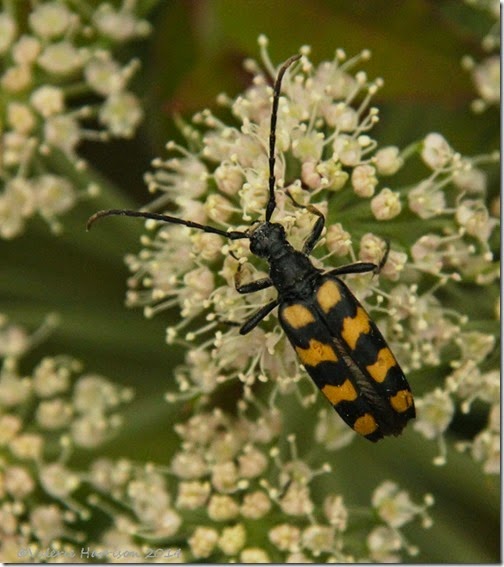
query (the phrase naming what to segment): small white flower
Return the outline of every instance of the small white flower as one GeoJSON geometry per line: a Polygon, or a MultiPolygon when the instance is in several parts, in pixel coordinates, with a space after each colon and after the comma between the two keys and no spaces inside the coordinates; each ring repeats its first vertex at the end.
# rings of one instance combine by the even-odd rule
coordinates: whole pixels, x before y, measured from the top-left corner
{"type": "Polygon", "coordinates": [[[22,427],[22,421],[18,416],[9,414],[5,414],[0,416],[0,447],[5,447],[16,435],[22,427]]]}
{"type": "Polygon", "coordinates": [[[69,390],[71,370],[77,364],[72,360],[57,360],[50,357],[45,357],[36,367],[33,374],[33,384],[34,390],[39,397],[44,398],[48,398],[69,390]]]}
{"type": "Polygon", "coordinates": [[[35,481],[27,468],[15,465],[6,467],[3,480],[3,488],[7,494],[17,500],[22,500],[32,493],[35,488],[35,481]]]}
{"type": "Polygon", "coordinates": [[[380,193],[373,198],[371,202],[371,209],[374,215],[377,220],[389,220],[399,215],[402,208],[399,194],[388,188],[383,188],[380,193]]]}
{"type": "Polygon", "coordinates": [[[230,495],[214,494],[210,499],[207,509],[209,518],[215,521],[229,521],[229,520],[237,517],[239,513],[239,507],[236,501],[230,495]]]}
{"type": "Polygon", "coordinates": [[[337,162],[333,159],[319,162],[316,167],[316,172],[320,177],[320,181],[319,185],[320,187],[328,190],[337,191],[341,190],[345,185],[349,177],[348,173],[342,170],[341,163],[337,162]]]}
{"type": "Polygon", "coordinates": [[[233,492],[238,489],[238,472],[234,463],[230,461],[217,464],[212,469],[212,484],[217,490],[223,493],[233,492]]]}
{"type": "Polygon", "coordinates": [[[41,43],[37,38],[29,35],[22,35],[12,48],[12,56],[14,61],[21,66],[26,66],[34,64],[42,48],[41,43]]]}
{"type": "Polygon", "coordinates": [[[73,404],[76,410],[84,414],[99,414],[109,408],[116,407],[120,402],[120,389],[113,383],[98,375],[84,375],[78,379],[73,389],[73,404]]]}
{"type": "Polygon", "coordinates": [[[448,392],[444,391],[437,387],[433,392],[426,394],[422,397],[415,400],[417,412],[417,419],[414,423],[414,428],[419,431],[428,439],[434,439],[444,432],[449,425],[453,417],[455,409],[453,402],[448,392]]]}
{"type": "Polygon", "coordinates": [[[49,174],[45,174],[37,178],[34,185],[34,191],[37,208],[43,216],[50,218],[68,211],[75,203],[77,196],[74,187],[70,181],[63,177],[49,174]]]}
{"type": "Polygon", "coordinates": [[[13,455],[22,460],[27,460],[40,461],[44,447],[44,440],[41,435],[34,433],[23,433],[13,439],[10,444],[10,449],[13,455]]]}
{"type": "Polygon", "coordinates": [[[124,92],[120,92],[115,94],[111,94],[101,108],[99,114],[100,122],[106,126],[114,136],[127,138],[131,137],[143,117],[143,113],[138,98],[131,93],[124,92]]]}
{"type": "Polygon", "coordinates": [[[63,92],[60,88],[48,85],[44,85],[39,88],[34,90],[30,98],[30,101],[34,108],[45,118],[62,112],[64,108],[64,96],[63,92]]]}
{"type": "Polygon", "coordinates": [[[152,527],[153,533],[160,537],[168,538],[174,536],[178,531],[182,523],[182,517],[173,509],[165,509],[160,511],[157,518],[156,518],[152,527]]]}
{"type": "Polygon", "coordinates": [[[465,166],[455,169],[453,176],[453,184],[461,191],[474,194],[484,194],[487,187],[487,177],[486,173],[469,162],[465,166]]]}
{"type": "Polygon", "coordinates": [[[366,164],[359,165],[354,168],[352,173],[351,180],[353,188],[356,194],[361,197],[370,197],[373,195],[378,182],[376,175],[376,169],[372,165],[366,164]]]}
{"type": "Polygon", "coordinates": [[[59,1],[53,1],[39,4],[31,13],[29,17],[29,24],[33,31],[41,38],[47,40],[63,35],[68,30],[73,18],[72,14],[65,4],[59,1]]]}
{"type": "Polygon", "coordinates": [[[13,66],[7,69],[1,77],[1,84],[5,91],[14,95],[30,87],[33,80],[33,75],[29,66],[25,65],[20,65],[16,66],[13,66]]]}
{"type": "Polygon", "coordinates": [[[81,134],[79,125],[76,119],[72,116],[63,114],[49,117],[46,121],[44,127],[44,137],[45,141],[49,146],[53,146],[61,150],[68,155],[72,156],[81,138],[81,134]]]}
{"type": "Polygon", "coordinates": [[[0,234],[5,238],[12,238],[18,234],[22,229],[24,225],[24,219],[32,214],[35,209],[35,199],[32,191],[33,183],[20,177],[10,180],[6,185],[4,194],[0,196],[0,234]]]}
{"type": "Polygon", "coordinates": [[[224,528],[218,541],[218,545],[225,555],[230,556],[235,556],[245,545],[247,537],[247,533],[243,524],[237,524],[234,526],[224,528]]]}
{"type": "Polygon", "coordinates": [[[324,140],[322,133],[310,132],[303,136],[297,137],[292,141],[292,149],[293,155],[302,161],[311,160],[318,161],[322,154],[324,140]]]}
{"type": "Polygon", "coordinates": [[[111,493],[116,493],[118,489],[122,489],[131,479],[133,471],[133,466],[131,462],[126,459],[120,459],[116,461],[103,457],[93,461],[90,470],[92,484],[103,491],[111,493]]]}
{"type": "Polygon", "coordinates": [[[38,506],[33,509],[30,514],[30,528],[34,535],[39,539],[42,544],[48,545],[53,541],[62,537],[66,531],[63,512],[57,505],[47,505],[45,506],[38,506]]]}
{"type": "Polygon", "coordinates": [[[346,256],[350,251],[352,242],[350,233],[343,229],[342,223],[336,223],[336,224],[329,226],[326,233],[326,242],[329,250],[338,256],[346,256]]]}
{"type": "Polygon", "coordinates": [[[73,414],[71,405],[65,402],[61,399],[52,399],[54,400],[42,401],[37,408],[36,417],[38,423],[42,429],[54,430],[55,429],[60,429],[69,425],[73,414]]]}
{"type": "Polygon", "coordinates": [[[20,134],[29,134],[33,129],[35,125],[35,118],[29,107],[27,105],[15,102],[11,102],[8,106],[7,111],[7,120],[9,125],[12,129],[20,134]]]}
{"type": "Polygon", "coordinates": [[[380,175],[393,175],[404,165],[404,159],[401,157],[399,148],[395,146],[390,146],[379,149],[375,154],[373,160],[380,175]]]}
{"type": "Polygon", "coordinates": [[[304,516],[312,512],[314,505],[313,501],[311,499],[309,488],[301,483],[292,482],[289,486],[286,492],[282,497],[279,503],[283,512],[289,516],[304,516]]]}
{"type": "Polygon", "coordinates": [[[362,236],[360,243],[359,260],[363,262],[371,262],[378,265],[382,260],[385,249],[385,243],[383,239],[371,233],[367,233],[362,236]]]}
{"type": "Polygon", "coordinates": [[[353,132],[358,126],[358,122],[359,120],[357,112],[352,107],[340,102],[341,103],[332,104],[328,105],[323,111],[325,119],[330,126],[334,126],[342,132],[353,132]]]}
{"type": "Polygon", "coordinates": [[[343,501],[343,497],[339,495],[329,495],[324,500],[324,513],[332,527],[333,525],[338,531],[342,532],[346,530],[348,521],[349,512],[343,501]]]}
{"type": "Polygon", "coordinates": [[[178,487],[177,506],[178,507],[192,510],[200,508],[204,505],[207,500],[210,493],[210,484],[207,482],[191,481],[193,482],[180,482],[178,487]]]}
{"type": "Polygon", "coordinates": [[[240,476],[247,478],[255,478],[262,475],[268,464],[267,458],[265,456],[260,450],[249,446],[245,451],[238,459],[240,476]]]}
{"type": "Polygon", "coordinates": [[[266,516],[270,512],[272,505],[270,498],[263,491],[259,490],[257,491],[246,494],[241,505],[240,512],[243,517],[256,520],[266,516]]]}
{"type": "Polygon", "coordinates": [[[478,200],[464,200],[457,206],[456,215],[457,222],[466,229],[468,234],[477,238],[482,242],[486,242],[494,228],[498,223],[497,219],[490,218],[488,211],[483,203],[478,200]]]}
{"type": "Polygon", "coordinates": [[[370,555],[374,561],[388,563],[395,563],[400,561],[400,556],[397,552],[402,548],[402,543],[397,531],[385,526],[378,526],[367,536],[367,545],[370,551],[370,555]]]}
{"type": "Polygon", "coordinates": [[[483,469],[486,474],[500,474],[501,462],[500,440],[501,440],[500,430],[501,408],[500,403],[495,403],[491,408],[488,423],[488,427],[482,430],[474,439],[470,447],[471,453],[474,459],[479,462],[483,462],[483,469]]]}
{"type": "Polygon", "coordinates": [[[110,3],[102,3],[94,10],[93,17],[93,23],[102,34],[118,42],[124,42],[131,39],[148,34],[150,30],[150,26],[147,21],[137,19],[132,8],[135,5],[131,2],[123,2],[122,6],[117,12],[110,3]]]}
{"type": "Polygon", "coordinates": [[[446,201],[444,192],[438,189],[430,183],[431,182],[427,180],[421,182],[415,187],[409,191],[408,198],[409,208],[414,212],[422,219],[428,219],[443,213],[446,208],[446,201]]]}
{"type": "Polygon", "coordinates": [[[96,57],[88,61],[84,69],[84,75],[87,83],[94,91],[104,96],[108,96],[114,93],[119,92],[125,87],[126,79],[117,62],[113,60],[106,51],[104,56],[96,57]]]}
{"type": "Polygon", "coordinates": [[[489,57],[474,67],[472,74],[476,88],[483,101],[487,105],[495,105],[500,103],[500,58],[497,54],[493,56],[489,57]]]}
{"type": "Polygon", "coordinates": [[[335,542],[334,537],[334,530],[332,527],[319,525],[312,525],[305,529],[302,534],[302,541],[303,547],[310,550],[314,555],[316,557],[324,552],[330,552],[333,548],[335,542]]]}
{"type": "Polygon", "coordinates": [[[208,218],[209,219],[214,221],[219,224],[227,224],[234,211],[234,209],[230,201],[222,195],[218,194],[214,194],[209,196],[206,200],[204,206],[204,210],[208,218]]]}
{"type": "Polygon", "coordinates": [[[300,548],[301,534],[301,530],[296,526],[288,524],[279,524],[270,530],[268,534],[269,540],[280,550],[294,552],[300,548]]]}
{"type": "Polygon", "coordinates": [[[206,558],[210,556],[218,542],[219,536],[218,532],[214,529],[203,526],[200,526],[195,529],[188,542],[191,551],[195,558],[206,558]]]}
{"type": "Polygon", "coordinates": [[[85,56],[83,51],[77,48],[67,41],[61,41],[61,42],[48,45],[43,50],[38,59],[38,63],[46,72],[56,75],[68,75],[81,69],[85,61],[85,56]]]}
{"type": "Polygon", "coordinates": [[[361,146],[358,141],[346,135],[341,134],[335,138],[333,143],[334,157],[346,166],[357,166],[361,160],[362,150],[361,146]]]}
{"type": "Polygon", "coordinates": [[[372,503],[381,518],[392,528],[398,528],[411,521],[420,509],[412,502],[408,493],[404,490],[400,490],[397,484],[391,481],[385,481],[375,489],[372,499],[372,503]]]}
{"type": "Polygon", "coordinates": [[[434,170],[441,169],[449,164],[452,159],[454,154],[453,150],[443,136],[438,133],[430,133],[425,137],[421,154],[423,160],[427,166],[434,170]]]}
{"type": "Polygon", "coordinates": [[[66,467],[58,463],[54,463],[41,466],[39,473],[39,478],[42,486],[47,493],[56,498],[63,499],[73,493],[80,486],[80,481],[79,476],[71,471],[66,467]]]}
{"type": "Polygon", "coordinates": [[[11,407],[19,405],[27,401],[32,389],[32,384],[30,380],[26,378],[20,378],[14,374],[4,372],[0,378],[0,405],[6,407],[11,407]]]}
{"type": "Polygon", "coordinates": [[[223,163],[217,167],[213,174],[219,190],[228,195],[236,195],[243,185],[244,178],[241,168],[233,164],[223,163]]]}
{"type": "Polygon", "coordinates": [[[110,437],[111,429],[107,419],[102,415],[94,415],[90,414],[74,419],[71,424],[70,434],[72,439],[76,446],[89,449],[97,447],[103,443],[110,437]]]}

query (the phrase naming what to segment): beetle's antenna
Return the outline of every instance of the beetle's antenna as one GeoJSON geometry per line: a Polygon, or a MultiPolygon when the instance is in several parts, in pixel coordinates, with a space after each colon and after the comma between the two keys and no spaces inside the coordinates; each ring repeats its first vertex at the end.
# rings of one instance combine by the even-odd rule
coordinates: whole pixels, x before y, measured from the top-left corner
{"type": "MultiPolygon", "coordinates": [[[[110,209],[97,212],[90,217],[87,223],[87,229],[88,231],[97,220],[107,216],[126,216],[144,218],[167,223],[178,224],[203,231],[209,233],[220,235],[231,240],[246,239],[250,239],[249,233],[240,231],[225,231],[209,226],[167,215],[149,212],[129,210],[125,209],[110,209]]],[[[265,216],[268,223],[276,206],[275,193],[275,177],[274,173],[275,161],[276,131],[277,118],[282,79],[286,71],[290,65],[301,58],[300,53],[291,57],[284,62],[280,68],[274,86],[274,91],[270,125],[269,146],[269,196],[265,216]]]]}
{"type": "Polygon", "coordinates": [[[240,231],[225,231],[209,226],[167,215],[149,212],[120,209],[112,209],[108,210],[102,210],[97,212],[88,219],[86,227],[88,231],[97,220],[107,216],[123,216],[138,217],[168,223],[178,224],[197,229],[205,232],[219,235],[232,240],[250,238],[248,233],[240,231]]]}
{"type": "Polygon", "coordinates": [[[290,65],[301,58],[300,53],[291,57],[285,61],[279,70],[274,86],[274,91],[270,125],[269,146],[269,199],[266,208],[266,213],[265,218],[267,223],[269,221],[276,206],[275,193],[275,177],[274,173],[275,161],[276,129],[279,99],[280,95],[282,79],[286,71],[290,65]]]}

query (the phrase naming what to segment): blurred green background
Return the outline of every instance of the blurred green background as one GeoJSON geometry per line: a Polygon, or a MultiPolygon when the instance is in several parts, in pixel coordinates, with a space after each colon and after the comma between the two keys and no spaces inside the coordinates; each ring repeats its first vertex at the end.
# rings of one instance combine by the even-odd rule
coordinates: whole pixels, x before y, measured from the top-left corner
{"type": "MultiPolygon", "coordinates": [[[[468,155],[485,153],[499,147],[499,115],[494,108],[476,117],[468,108],[476,95],[469,75],[461,69],[460,60],[466,54],[482,59],[481,40],[492,24],[488,17],[457,0],[355,0],[163,0],[138,2],[154,29],[149,39],[127,47],[120,59],[141,58],[142,66],[131,87],[143,100],[147,119],[133,141],[88,145],[81,148],[94,174],[109,187],[99,199],[84,201],[63,219],[65,232],[55,239],[42,221],[33,221],[24,235],[13,242],[0,242],[1,272],[1,309],[14,321],[36,328],[48,312],[59,312],[63,321],[48,341],[31,353],[24,362],[26,371],[44,354],[69,353],[84,361],[86,370],[98,372],[135,389],[138,395],[127,411],[124,432],[106,448],[110,455],[168,463],[176,440],[171,426],[179,415],[163,399],[163,394],[173,386],[172,370],[184,354],[164,344],[165,327],[179,316],[176,312],[165,313],[151,320],[144,319],[140,310],[128,310],[123,306],[128,273],[123,260],[124,253],[138,251],[142,223],[109,221],[90,233],[85,233],[86,218],[97,209],[112,206],[139,207],[150,200],[142,180],[154,156],[166,156],[164,145],[170,139],[182,140],[172,121],[175,112],[186,118],[207,106],[217,110],[216,97],[221,91],[233,96],[245,89],[251,78],[241,67],[245,57],[260,57],[256,39],[261,32],[269,37],[271,58],[277,64],[306,44],[312,47],[311,59],[315,63],[332,58],[336,48],[343,48],[350,57],[368,47],[374,56],[364,67],[370,78],[381,76],[386,82],[372,102],[380,108],[381,121],[371,134],[382,145],[393,144],[402,147],[432,131],[441,131],[456,150],[468,155]]],[[[413,524],[406,532],[421,551],[415,562],[496,562],[500,560],[500,488],[498,478],[485,476],[469,457],[450,452],[448,466],[436,469],[431,462],[438,449],[410,429],[399,439],[387,440],[375,446],[359,439],[333,456],[334,473],[320,482],[344,493],[347,506],[368,504],[372,489],[386,477],[398,481],[418,501],[426,491],[435,494],[434,526],[426,531],[413,524]]],[[[285,417],[292,422],[291,429],[303,430],[298,411],[285,417]]],[[[314,419],[317,408],[303,416],[302,420],[314,419]]]]}

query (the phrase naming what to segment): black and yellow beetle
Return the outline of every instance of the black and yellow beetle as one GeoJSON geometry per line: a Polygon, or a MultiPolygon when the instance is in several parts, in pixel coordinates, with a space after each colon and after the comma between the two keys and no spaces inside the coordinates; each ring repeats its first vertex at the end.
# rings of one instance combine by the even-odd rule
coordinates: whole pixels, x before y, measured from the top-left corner
{"type": "Polygon", "coordinates": [[[289,66],[299,59],[299,54],[288,59],[280,68],[274,87],[269,142],[269,198],[266,208],[264,222],[259,222],[246,231],[227,231],[166,215],[148,212],[113,209],[96,212],[88,221],[88,229],[99,218],[114,215],[138,217],[182,225],[209,233],[217,234],[230,240],[249,239],[251,252],[258,257],[266,259],[269,265],[269,277],[245,284],[241,283],[239,270],[236,279],[236,290],[243,295],[274,286],[278,293],[278,297],[261,308],[240,327],[240,334],[245,335],[257,326],[274,308],[278,306],[280,323],[303,365],[316,384],[345,422],[359,434],[374,442],[388,435],[399,435],[409,420],[415,417],[413,397],[408,383],[395,358],[382,335],[367,313],[345,284],[338,276],[369,272],[378,273],[387,260],[388,247],[380,264],[359,262],[336,268],[326,272],[315,268],[308,257],[321,235],[325,224],[325,217],[313,205],[306,208],[318,218],[301,251],[296,250],[288,243],[283,225],[269,221],[276,207],[274,170],[275,162],[276,125],[282,78],[289,66]]]}

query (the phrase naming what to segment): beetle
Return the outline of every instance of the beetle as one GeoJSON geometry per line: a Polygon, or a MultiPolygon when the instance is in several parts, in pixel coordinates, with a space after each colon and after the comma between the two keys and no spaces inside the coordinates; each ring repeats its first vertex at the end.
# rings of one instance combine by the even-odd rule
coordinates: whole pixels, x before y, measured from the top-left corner
{"type": "MultiPolygon", "coordinates": [[[[302,56],[294,55],[285,61],[280,68],[274,84],[271,116],[270,120],[268,197],[264,221],[255,223],[246,231],[230,230],[226,231],[191,221],[159,213],[119,209],[100,210],[88,219],[87,228],[100,218],[115,215],[145,218],[167,223],[178,224],[208,233],[217,234],[229,240],[249,239],[251,252],[269,263],[269,276],[242,284],[239,268],[235,277],[235,286],[238,293],[245,294],[256,292],[273,286],[277,292],[277,297],[259,309],[241,325],[239,332],[244,336],[251,331],[277,306],[280,324],[307,372],[343,420],[357,433],[374,442],[386,436],[400,434],[409,420],[415,417],[415,406],[410,386],[380,331],[365,310],[340,277],[348,274],[379,273],[388,258],[389,244],[380,263],[357,262],[325,271],[314,266],[309,257],[322,234],[325,224],[325,217],[316,207],[309,205],[304,207],[316,216],[316,221],[301,250],[295,250],[288,241],[283,225],[270,221],[276,206],[275,190],[276,180],[274,172],[275,164],[276,127],[282,80],[286,70],[302,56]]],[[[289,195],[295,205],[301,207],[293,198],[289,195]]]]}

